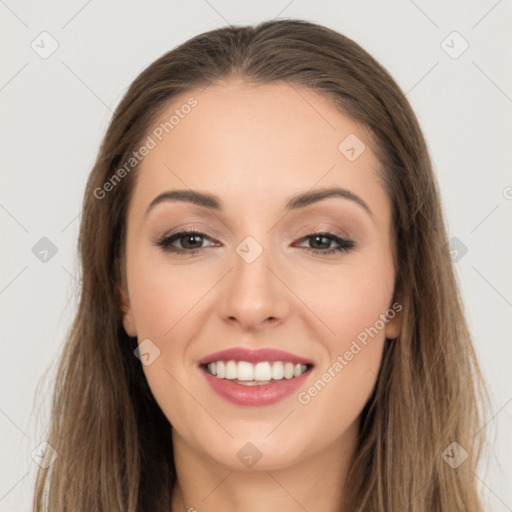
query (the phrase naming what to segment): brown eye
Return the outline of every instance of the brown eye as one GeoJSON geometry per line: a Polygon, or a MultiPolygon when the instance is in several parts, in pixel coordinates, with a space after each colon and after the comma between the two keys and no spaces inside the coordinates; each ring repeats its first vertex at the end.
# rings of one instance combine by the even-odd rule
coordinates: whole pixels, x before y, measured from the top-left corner
{"type": "Polygon", "coordinates": [[[194,254],[203,249],[202,245],[203,239],[213,240],[202,232],[196,231],[181,231],[164,237],[155,244],[160,247],[166,252],[171,252],[181,254],[194,254]],[[180,246],[176,247],[174,242],[177,242],[180,246]]]}
{"type": "Polygon", "coordinates": [[[313,233],[302,238],[301,240],[305,240],[309,241],[311,247],[310,248],[311,252],[322,255],[327,255],[343,251],[348,253],[355,245],[353,241],[342,238],[332,233],[326,232],[319,233],[313,233]],[[338,246],[333,248],[330,247],[334,241],[338,246]]]}

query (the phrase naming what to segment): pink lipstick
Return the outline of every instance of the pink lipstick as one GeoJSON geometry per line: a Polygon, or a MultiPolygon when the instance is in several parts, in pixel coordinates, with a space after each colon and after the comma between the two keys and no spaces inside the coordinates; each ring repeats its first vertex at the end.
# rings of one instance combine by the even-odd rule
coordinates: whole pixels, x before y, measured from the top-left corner
{"type": "Polygon", "coordinates": [[[311,360],[288,352],[268,348],[256,350],[249,350],[239,347],[214,353],[202,358],[198,363],[201,370],[211,388],[223,398],[237,405],[248,406],[257,406],[270,405],[286,398],[303,385],[314,365],[311,360]]]}

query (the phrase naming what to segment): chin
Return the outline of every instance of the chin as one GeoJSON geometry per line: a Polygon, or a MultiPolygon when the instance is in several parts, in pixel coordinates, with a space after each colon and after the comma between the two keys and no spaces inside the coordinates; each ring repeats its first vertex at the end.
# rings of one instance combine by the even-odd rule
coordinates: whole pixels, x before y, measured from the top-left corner
{"type": "Polygon", "coordinates": [[[302,456],[306,456],[303,447],[313,447],[313,439],[301,440],[294,437],[292,433],[285,430],[278,432],[279,427],[269,435],[268,427],[258,429],[254,426],[233,437],[223,436],[216,439],[210,438],[211,444],[202,447],[206,456],[210,457],[217,463],[227,467],[231,470],[260,470],[271,471],[281,469],[295,465],[302,456]]]}

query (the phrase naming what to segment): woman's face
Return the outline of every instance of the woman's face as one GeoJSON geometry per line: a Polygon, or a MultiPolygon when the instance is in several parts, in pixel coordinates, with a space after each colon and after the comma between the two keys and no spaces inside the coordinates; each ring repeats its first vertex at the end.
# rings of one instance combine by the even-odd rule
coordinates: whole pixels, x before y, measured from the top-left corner
{"type": "Polygon", "coordinates": [[[390,201],[377,179],[379,164],[362,129],[317,93],[283,83],[257,86],[233,79],[179,96],[151,128],[144,153],[127,217],[125,314],[123,323],[128,334],[138,337],[143,368],[153,395],[172,426],[175,448],[202,460],[242,469],[256,464],[263,469],[282,468],[324,453],[348,454],[356,447],[358,418],[374,387],[386,338],[395,338],[400,330],[398,308],[393,308],[394,272],[390,201]],[[317,196],[319,192],[336,188],[339,195],[317,196]],[[172,237],[183,230],[200,233],[172,237]],[[201,193],[216,198],[198,201],[201,193]],[[160,196],[182,190],[182,196],[160,196]],[[167,247],[157,244],[167,237],[167,247]],[[215,354],[232,348],[237,352],[215,354]]]}

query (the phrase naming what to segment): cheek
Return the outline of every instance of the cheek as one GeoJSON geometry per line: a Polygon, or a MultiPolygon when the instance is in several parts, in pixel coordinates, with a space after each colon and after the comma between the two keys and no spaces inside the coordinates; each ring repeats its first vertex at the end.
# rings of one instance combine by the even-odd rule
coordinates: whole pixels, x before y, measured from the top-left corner
{"type": "Polygon", "coordinates": [[[348,431],[358,417],[370,397],[375,385],[381,362],[385,339],[385,324],[378,315],[384,315],[388,309],[392,290],[386,287],[386,281],[376,275],[354,273],[351,277],[345,276],[344,282],[339,282],[335,292],[326,291],[313,308],[324,313],[322,320],[336,333],[332,336],[327,332],[322,338],[328,353],[328,359],[322,362],[315,379],[310,381],[307,387],[300,390],[296,398],[302,409],[302,419],[304,427],[313,431],[318,431],[318,418],[324,419],[321,429],[324,442],[334,441],[343,432],[348,431]]]}
{"type": "Polygon", "coordinates": [[[169,265],[161,264],[148,264],[140,265],[132,269],[130,288],[131,301],[139,335],[161,341],[168,338],[184,318],[188,320],[194,316],[194,307],[207,290],[208,279],[199,279],[180,267],[172,269],[169,265]]]}
{"type": "Polygon", "coordinates": [[[314,301],[308,303],[314,311],[322,311],[322,319],[335,334],[329,335],[328,331],[322,338],[329,354],[328,361],[319,370],[316,381],[310,382],[309,387],[301,390],[298,401],[304,409],[305,422],[310,422],[313,429],[315,418],[328,418],[323,428],[326,439],[334,438],[339,432],[349,428],[350,424],[357,419],[370,396],[376,382],[385,342],[385,323],[379,315],[385,315],[389,308],[392,299],[394,274],[392,264],[386,260],[377,261],[372,263],[355,267],[339,269],[327,280],[321,280],[324,284],[317,287],[314,301]]]}
{"type": "MultiPolygon", "coordinates": [[[[210,279],[197,277],[197,272],[193,275],[182,267],[170,268],[169,264],[164,264],[141,258],[140,264],[132,265],[129,276],[131,305],[136,322],[139,343],[148,338],[158,346],[161,354],[149,365],[144,365],[143,370],[154,398],[172,425],[186,429],[188,425],[193,424],[197,417],[197,407],[182,386],[187,382],[190,362],[186,360],[187,343],[193,337],[201,322],[194,317],[200,310],[198,302],[208,290],[210,279]]],[[[185,387],[195,393],[188,383],[185,387]]]]}
{"type": "Polygon", "coordinates": [[[384,315],[390,306],[393,290],[393,269],[384,262],[378,264],[340,267],[328,275],[316,281],[313,289],[309,283],[303,290],[302,296],[307,297],[305,301],[308,305],[328,328],[324,339],[332,358],[350,347],[350,342],[358,337],[364,338],[365,329],[369,329],[376,325],[380,335],[384,336],[384,326],[379,315],[384,315]]]}

